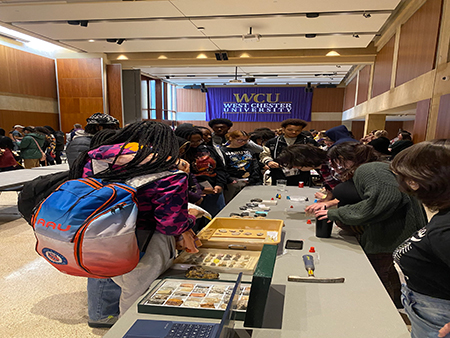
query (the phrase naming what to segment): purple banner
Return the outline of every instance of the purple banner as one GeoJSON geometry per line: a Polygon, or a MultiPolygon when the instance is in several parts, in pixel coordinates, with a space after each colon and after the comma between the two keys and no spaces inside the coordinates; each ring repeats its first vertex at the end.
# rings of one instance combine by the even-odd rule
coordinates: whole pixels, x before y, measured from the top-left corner
{"type": "Polygon", "coordinates": [[[206,96],[206,117],[207,121],[217,118],[226,118],[236,122],[254,122],[258,121],[279,122],[291,118],[298,118],[309,122],[311,119],[311,106],[313,93],[305,93],[305,87],[258,87],[248,87],[208,88],[208,92],[206,96]]]}

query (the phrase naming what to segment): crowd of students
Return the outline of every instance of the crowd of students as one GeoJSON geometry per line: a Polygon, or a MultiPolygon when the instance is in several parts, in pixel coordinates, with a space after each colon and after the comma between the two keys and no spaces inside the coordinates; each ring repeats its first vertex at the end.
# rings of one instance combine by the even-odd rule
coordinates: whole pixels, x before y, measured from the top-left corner
{"type": "MultiPolygon", "coordinates": [[[[260,128],[249,133],[243,130],[231,130],[233,123],[225,118],[209,121],[209,128],[187,124],[180,125],[175,131],[165,124],[149,121],[137,122],[119,130],[117,120],[106,114],[97,113],[88,118],[84,130],[78,127],[73,131],[66,149],[70,170],[70,178],[93,177],[122,182],[132,177],[153,174],[162,176],[138,190],[139,212],[137,226],[143,256],[137,267],[127,274],[109,279],[88,279],[89,325],[93,327],[110,327],[149,286],[163,272],[169,267],[176,255],[176,249],[188,248],[195,253],[195,235],[204,225],[201,220],[202,212],[188,206],[188,202],[199,205],[214,216],[246,186],[263,184],[263,172],[268,171],[274,185],[278,179],[286,179],[288,185],[297,185],[300,180],[311,185],[310,172],[314,169],[319,173],[323,187],[316,195],[319,201],[307,207],[306,211],[321,219],[326,218],[356,236],[379,277],[396,306],[405,309],[411,320],[413,337],[428,337],[430,333],[435,334],[450,321],[450,253],[446,236],[450,234],[449,214],[450,186],[447,179],[450,174],[450,140],[440,140],[425,142],[413,145],[409,132],[401,131],[391,143],[384,130],[375,131],[358,142],[343,124],[322,132],[304,130],[307,123],[299,118],[282,121],[280,130],[272,131],[267,128],[260,128]],[[438,212],[428,224],[422,203],[438,212]],[[393,256],[406,278],[406,283],[402,286],[394,264],[393,256]]],[[[17,142],[26,167],[38,165],[37,146],[31,155],[33,142],[43,148],[45,142],[57,144],[55,132],[47,127],[49,134],[42,128],[23,127],[18,125],[9,135],[0,139],[1,148],[13,151],[17,142]]],[[[9,152],[4,151],[0,157],[5,158],[9,152]]],[[[444,327],[439,335],[444,336],[446,332],[444,327]]]]}

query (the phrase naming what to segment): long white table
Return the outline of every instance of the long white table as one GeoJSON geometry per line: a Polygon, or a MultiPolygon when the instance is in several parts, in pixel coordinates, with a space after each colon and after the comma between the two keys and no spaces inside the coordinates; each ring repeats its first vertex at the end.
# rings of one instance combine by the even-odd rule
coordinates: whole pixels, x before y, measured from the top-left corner
{"type": "Polygon", "coordinates": [[[31,169],[26,169],[14,170],[0,173],[0,191],[21,190],[22,186],[26,183],[40,176],[61,172],[69,170],[68,164],[62,164],[58,165],[42,167],[38,167],[31,169]]]}
{"type": "MultiPolygon", "coordinates": [[[[406,338],[410,336],[407,328],[374,271],[361,248],[354,237],[342,235],[338,228],[333,229],[332,238],[315,238],[314,223],[308,225],[306,215],[301,213],[286,214],[285,209],[293,205],[285,196],[306,196],[313,202],[315,189],[307,188],[287,187],[287,192],[283,193],[277,206],[272,206],[268,218],[285,220],[285,239],[304,239],[304,250],[290,250],[286,253],[277,257],[272,283],[272,287],[278,291],[279,297],[284,298],[284,304],[280,307],[279,303],[269,301],[266,307],[266,316],[281,317],[280,312],[282,312],[281,329],[253,329],[252,337],[261,338],[310,338],[314,337],[357,338],[363,337],[378,338],[406,338]],[[306,254],[311,246],[315,247],[320,259],[315,271],[316,277],[345,277],[344,284],[320,284],[288,282],[287,275],[307,276],[301,256],[306,254]]],[[[106,334],[105,338],[122,337],[136,319],[148,319],[211,322],[218,321],[201,318],[179,317],[137,313],[137,301],[106,334]]],[[[218,216],[227,217],[232,212],[241,212],[238,208],[253,198],[270,199],[276,195],[276,187],[264,186],[246,187],[218,216]]],[[[221,274],[221,279],[234,279],[237,275],[221,274]]],[[[242,328],[243,323],[237,320],[235,328],[242,328]]],[[[246,280],[250,280],[252,276],[244,276],[246,280]]]]}

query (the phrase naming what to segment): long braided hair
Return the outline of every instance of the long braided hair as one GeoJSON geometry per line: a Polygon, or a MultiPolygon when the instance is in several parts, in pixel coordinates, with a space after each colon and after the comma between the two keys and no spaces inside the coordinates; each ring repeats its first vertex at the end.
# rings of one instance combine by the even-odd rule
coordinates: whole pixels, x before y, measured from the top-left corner
{"type": "MultiPolygon", "coordinates": [[[[144,121],[131,124],[120,130],[116,133],[102,140],[102,145],[110,145],[123,143],[138,142],[139,148],[134,158],[118,170],[113,168],[115,162],[123,151],[124,147],[122,148],[112,164],[109,168],[92,176],[108,181],[122,182],[129,178],[141,175],[160,172],[174,168],[176,164],[178,156],[178,143],[175,135],[171,128],[163,123],[150,121],[144,121]],[[149,161],[142,165],[138,165],[153,154],[155,154],[149,161]]],[[[72,179],[82,177],[84,166],[89,158],[87,150],[79,155],[70,172],[69,178],[72,179]]],[[[100,144],[96,144],[90,150],[97,148],[100,144]]]]}

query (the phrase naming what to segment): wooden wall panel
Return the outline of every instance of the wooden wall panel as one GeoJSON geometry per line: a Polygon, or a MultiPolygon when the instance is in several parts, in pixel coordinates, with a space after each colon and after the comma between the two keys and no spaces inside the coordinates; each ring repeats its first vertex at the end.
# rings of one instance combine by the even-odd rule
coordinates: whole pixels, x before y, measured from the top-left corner
{"type": "Polygon", "coordinates": [[[374,66],[374,70],[372,92],[372,97],[377,96],[389,90],[390,90],[393,59],[395,39],[395,34],[389,41],[379,52],[376,57],[374,66]]]}
{"type": "Polygon", "coordinates": [[[57,131],[59,128],[59,115],[52,113],[28,112],[22,111],[0,110],[0,125],[7,133],[11,130],[13,126],[17,124],[21,124],[25,126],[41,126],[48,125],[57,131]]]}
{"type": "Polygon", "coordinates": [[[371,67],[369,64],[359,71],[359,80],[357,96],[357,105],[364,102],[368,100],[368,94],[370,78],[371,67]]]}
{"type": "Polygon", "coordinates": [[[107,79],[107,97],[109,110],[109,114],[114,117],[120,121],[120,126],[124,127],[123,126],[122,99],[122,69],[121,64],[116,64],[112,65],[106,65],[107,79]]]}
{"type": "Polygon", "coordinates": [[[65,132],[70,131],[75,123],[86,124],[86,118],[97,112],[103,112],[103,86],[102,77],[103,71],[101,59],[57,59],[58,81],[60,100],[61,129],[65,132]]]}
{"type": "Polygon", "coordinates": [[[419,76],[433,69],[436,56],[437,45],[442,7],[442,0],[427,0],[425,4],[403,25],[401,29],[397,68],[396,79],[396,87],[419,76]]]}
{"type": "Polygon", "coordinates": [[[315,88],[313,93],[312,106],[311,112],[342,112],[343,105],[344,99],[344,94],[345,88],[315,88]]]}
{"type": "Polygon", "coordinates": [[[49,58],[44,57],[0,45],[0,92],[7,93],[50,98],[57,99],[55,64],[54,60],[49,58]]]}
{"type": "Polygon", "coordinates": [[[403,129],[404,121],[386,121],[385,125],[385,129],[388,133],[388,138],[391,139],[395,138],[397,136],[399,129],[403,129]]]}
{"type": "Polygon", "coordinates": [[[200,89],[177,89],[177,112],[206,112],[206,93],[202,93],[200,89]]]}
{"type": "MultiPolygon", "coordinates": [[[[254,129],[264,127],[269,128],[273,130],[279,128],[280,128],[280,122],[233,122],[233,126],[230,130],[243,130],[251,133],[254,129]]],[[[342,124],[342,121],[313,121],[309,122],[305,129],[306,130],[314,129],[319,130],[326,130],[331,128],[342,124]]],[[[204,121],[177,121],[179,125],[183,123],[192,123],[193,125],[200,126],[209,127],[208,122],[204,121]]]]}
{"type": "Polygon", "coordinates": [[[429,110],[431,101],[432,100],[429,99],[418,102],[417,105],[415,119],[413,126],[410,130],[405,128],[405,124],[403,124],[403,128],[411,132],[412,132],[413,138],[414,143],[425,141],[426,137],[427,127],[428,122],[429,110]]]}
{"type": "Polygon", "coordinates": [[[450,138],[450,94],[444,95],[440,98],[438,117],[435,138],[450,138]]]}
{"type": "Polygon", "coordinates": [[[363,137],[365,122],[363,121],[352,121],[352,130],[351,130],[355,138],[355,139],[359,140],[363,137]]]}
{"type": "Polygon", "coordinates": [[[355,105],[356,86],[357,82],[357,77],[355,76],[350,82],[345,89],[344,101],[343,110],[344,111],[354,107],[355,105]]]}
{"type": "Polygon", "coordinates": [[[403,121],[403,128],[401,129],[408,131],[413,131],[414,129],[415,121],[413,120],[409,120],[411,121],[403,121]]]}

